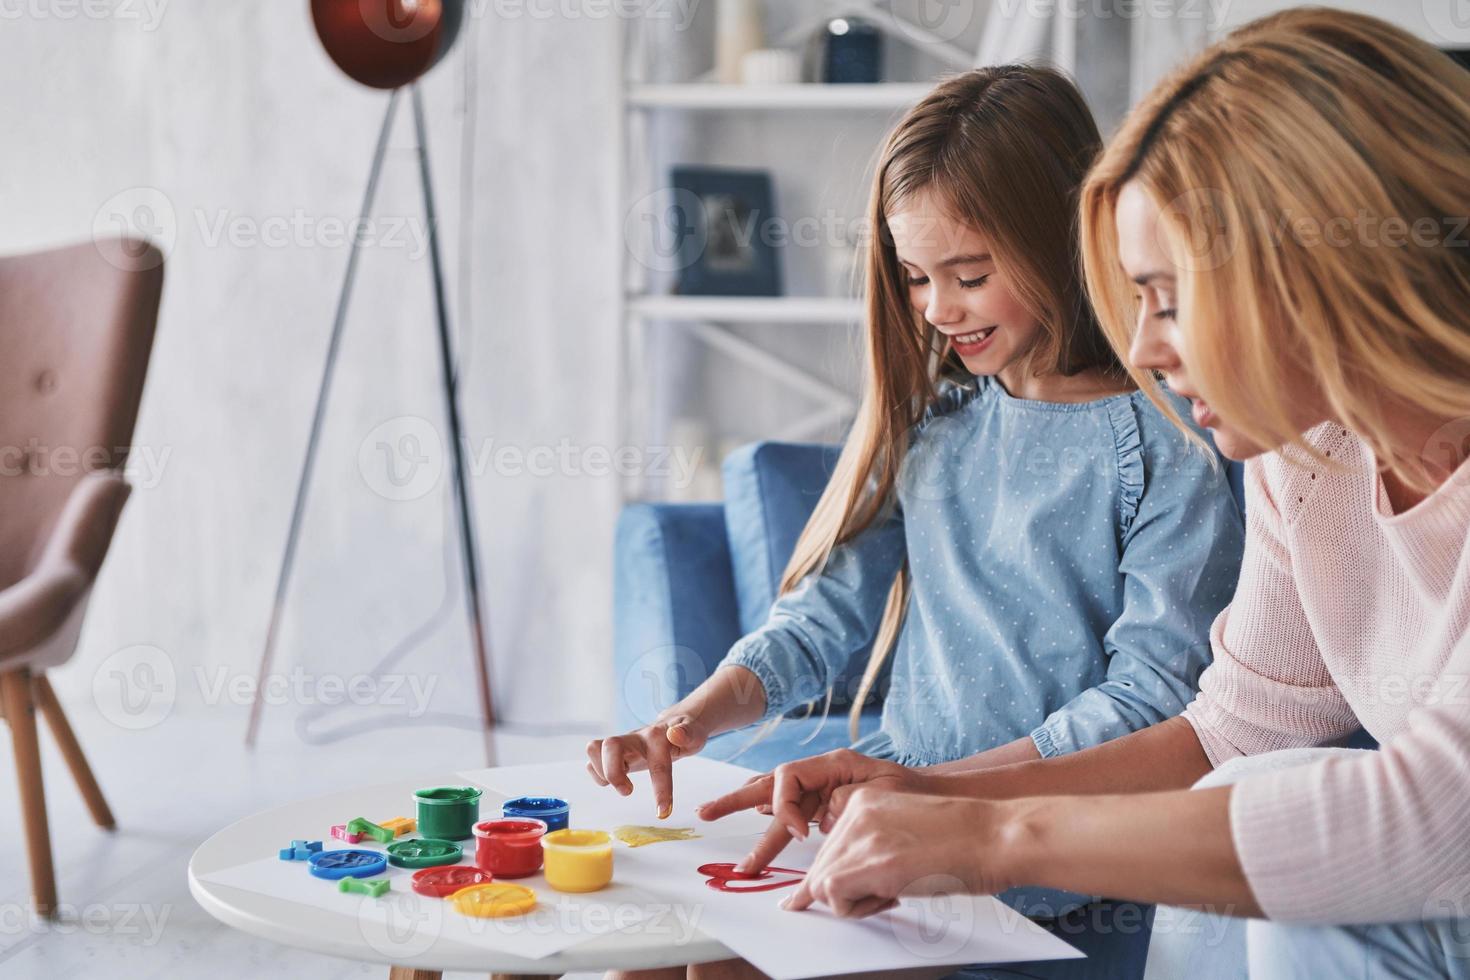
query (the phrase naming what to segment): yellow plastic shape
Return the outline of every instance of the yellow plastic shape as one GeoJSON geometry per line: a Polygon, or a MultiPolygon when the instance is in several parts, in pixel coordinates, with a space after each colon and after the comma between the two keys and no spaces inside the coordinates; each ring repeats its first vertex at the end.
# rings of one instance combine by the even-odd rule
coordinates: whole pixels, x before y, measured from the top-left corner
{"type": "Polygon", "coordinates": [[[468,916],[483,918],[497,918],[523,915],[533,910],[537,905],[537,899],[533,890],[525,886],[506,883],[493,882],[473,885],[461,889],[451,894],[448,899],[458,913],[468,916]]]}
{"type": "Polygon", "coordinates": [[[549,886],[560,892],[579,893],[597,891],[609,884],[613,876],[613,852],[611,835],[604,831],[564,829],[547,834],[542,840],[544,857],[544,875],[549,886]]]}
{"type": "Polygon", "coordinates": [[[393,831],[396,837],[402,837],[416,830],[416,820],[405,817],[396,817],[389,820],[382,821],[379,826],[393,831]]]}

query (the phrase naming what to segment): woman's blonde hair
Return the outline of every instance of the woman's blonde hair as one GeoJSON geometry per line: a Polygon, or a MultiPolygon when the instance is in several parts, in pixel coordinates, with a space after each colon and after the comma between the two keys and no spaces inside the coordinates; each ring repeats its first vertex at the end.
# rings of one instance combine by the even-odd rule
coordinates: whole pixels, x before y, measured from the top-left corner
{"type": "MultiPolygon", "coordinates": [[[[942,335],[913,308],[905,271],[897,258],[887,218],[923,193],[933,194],[944,211],[987,237],[995,264],[1013,293],[1041,326],[1041,338],[1029,357],[1030,370],[1073,375],[1096,367],[1126,377],[1086,301],[1076,247],[1078,190],[1102,142],[1081,94],[1064,75],[1046,68],[1013,65],[977,69],[946,79],[904,116],[884,144],[877,163],[869,209],[872,234],[866,253],[866,376],[860,408],[832,477],[798,543],[782,579],[783,593],[823,566],[834,548],[862,532],[890,510],[910,431],[937,397],[940,377],[964,369],[942,335]]],[[[897,635],[907,599],[907,573],[902,571],[893,584],[861,688],[853,700],[850,731],[856,738],[858,714],[897,635]]]]}
{"type": "MultiPolygon", "coordinates": [[[[1160,240],[1179,268],[1177,314],[1191,353],[1191,379],[1219,415],[1260,446],[1304,445],[1293,401],[1305,380],[1321,388],[1323,410],[1365,438],[1384,465],[1423,490],[1430,485],[1423,459],[1391,440],[1392,415],[1410,406],[1443,419],[1470,415],[1470,253],[1466,240],[1470,201],[1470,74],[1444,54],[1408,33],[1372,17],[1306,7],[1267,17],[1240,28],[1169,76],[1131,113],[1090,174],[1082,195],[1082,249],[1089,293],[1114,348],[1125,355],[1135,326],[1136,299],[1119,262],[1115,216],[1120,189],[1135,179],[1160,209],[1160,240]]],[[[1136,382],[1177,422],[1148,372],[1133,371],[1136,382]]]]}

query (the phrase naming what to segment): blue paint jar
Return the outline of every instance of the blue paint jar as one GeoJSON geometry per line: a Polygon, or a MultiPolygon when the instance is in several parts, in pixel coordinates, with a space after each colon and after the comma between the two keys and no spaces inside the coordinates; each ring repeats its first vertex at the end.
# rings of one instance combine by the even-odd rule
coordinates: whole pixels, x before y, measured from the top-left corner
{"type": "Polygon", "coordinates": [[[547,824],[548,832],[567,829],[569,821],[569,806],[564,800],[546,797],[522,797],[510,800],[503,804],[503,816],[507,818],[526,818],[540,820],[547,824]]]}

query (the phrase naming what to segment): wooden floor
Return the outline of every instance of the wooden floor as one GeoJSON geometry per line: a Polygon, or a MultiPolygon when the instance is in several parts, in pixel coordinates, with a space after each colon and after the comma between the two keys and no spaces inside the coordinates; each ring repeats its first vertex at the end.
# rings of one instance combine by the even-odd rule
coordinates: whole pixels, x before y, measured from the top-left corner
{"type": "MultiPolygon", "coordinates": [[[[246,814],[309,795],[423,772],[482,766],[477,735],[445,728],[397,729],[357,736],[324,747],[296,742],[289,718],[269,715],[262,745],[252,754],[243,748],[244,713],[176,714],[146,731],[121,731],[100,716],[88,701],[61,697],[118,821],[118,830],[109,834],[95,828],[60,756],[44,731],[41,739],[62,920],[44,925],[27,916],[28,889],[16,786],[4,725],[0,729],[0,866],[0,975],[9,980],[173,978],[207,976],[214,980],[256,980],[262,976],[304,978],[388,977],[386,968],[333,959],[276,946],[221,925],[199,908],[187,891],[186,866],[194,847],[221,827],[246,814]]],[[[580,756],[587,736],[539,737],[504,735],[499,740],[501,765],[580,756]]]]}

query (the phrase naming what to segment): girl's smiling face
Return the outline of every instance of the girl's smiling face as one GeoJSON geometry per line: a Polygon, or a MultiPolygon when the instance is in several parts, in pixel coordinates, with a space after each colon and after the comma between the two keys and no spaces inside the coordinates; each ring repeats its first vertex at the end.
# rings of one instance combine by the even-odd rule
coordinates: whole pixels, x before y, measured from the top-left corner
{"type": "Polygon", "coordinates": [[[975,375],[997,375],[1008,390],[1017,391],[1025,361],[1040,336],[1041,327],[1010,290],[993,257],[984,235],[950,216],[928,191],[913,194],[902,209],[886,215],[897,258],[907,278],[906,288],[912,304],[928,323],[945,335],[967,369],[975,375]]]}

